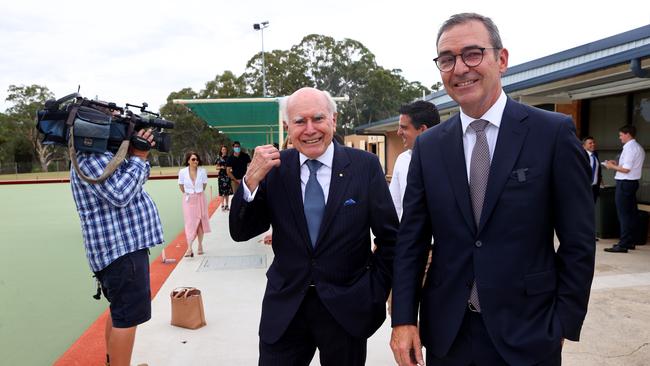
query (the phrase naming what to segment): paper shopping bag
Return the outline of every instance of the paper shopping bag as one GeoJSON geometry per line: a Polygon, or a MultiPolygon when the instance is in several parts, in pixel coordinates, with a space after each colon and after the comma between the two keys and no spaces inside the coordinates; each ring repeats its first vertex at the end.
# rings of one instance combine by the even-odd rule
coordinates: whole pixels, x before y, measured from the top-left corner
{"type": "Polygon", "coordinates": [[[192,287],[181,287],[173,290],[170,295],[171,301],[171,308],[172,312],[171,317],[171,325],[191,329],[198,329],[206,324],[202,299],[201,292],[199,289],[192,287]]]}

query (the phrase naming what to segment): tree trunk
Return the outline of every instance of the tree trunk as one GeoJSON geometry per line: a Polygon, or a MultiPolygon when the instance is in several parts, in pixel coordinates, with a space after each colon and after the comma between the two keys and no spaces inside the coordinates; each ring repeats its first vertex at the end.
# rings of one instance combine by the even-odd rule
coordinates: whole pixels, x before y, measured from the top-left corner
{"type": "Polygon", "coordinates": [[[43,172],[48,172],[48,168],[52,160],[54,151],[54,145],[43,145],[40,140],[38,132],[35,127],[29,130],[29,136],[35,151],[38,160],[40,164],[41,168],[43,172]]]}

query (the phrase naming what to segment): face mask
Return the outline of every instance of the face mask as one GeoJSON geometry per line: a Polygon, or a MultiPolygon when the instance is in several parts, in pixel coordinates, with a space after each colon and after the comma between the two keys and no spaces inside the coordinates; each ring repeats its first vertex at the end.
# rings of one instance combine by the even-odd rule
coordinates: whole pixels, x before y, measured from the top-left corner
{"type": "Polygon", "coordinates": [[[239,153],[241,152],[241,148],[239,147],[234,147],[233,150],[235,153],[239,153]]]}

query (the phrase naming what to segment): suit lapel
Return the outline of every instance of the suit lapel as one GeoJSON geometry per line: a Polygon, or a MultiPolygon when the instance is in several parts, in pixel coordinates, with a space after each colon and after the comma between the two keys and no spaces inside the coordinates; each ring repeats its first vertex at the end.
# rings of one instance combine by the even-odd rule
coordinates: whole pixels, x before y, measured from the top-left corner
{"type": "Polygon", "coordinates": [[[288,194],[288,200],[291,207],[291,212],[293,213],[296,225],[296,229],[299,230],[307,247],[311,250],[311,242],[307,228],[307,224],[304,212],[300,175],[300,165],[298,152],[295,149],[287,154],[287,161],[283,161],[281,167],[283,183],[288,194]]]}
{"type": "Polygon", "coordinates": [[[318,238],[316,244],[316,250],[318,250],[322,243],[323,235],[327,232],[329,227],[334,219],[343,199],[344,194],[351,178],[347,169],[350,163],[348,156],[344,148],[337,143],[333,141],[334,147],[334,152],[330,184],[327,202],[323,219],[320,228],[318,238]]]}
{"type": "Polygon", "coordinates": [[[492,213],[518,158],[528,132],[528,127],[524,120],[528,115],[523,107],[509,98],[508,99],[501,122],[494,155],[492,160],[484,204],[482,210],[479,231],[480,232],[492,213]]]}
{"type": "Polygon", "coordinates": [[[458,113],[444,124],[443,135],[440,141],[440,147],[443,157],[443,161],[447,171],[457,204],[468,226],[474,231],[476,230],[472,211],[464,152],[463,148],[462,129],[458,113]]]}

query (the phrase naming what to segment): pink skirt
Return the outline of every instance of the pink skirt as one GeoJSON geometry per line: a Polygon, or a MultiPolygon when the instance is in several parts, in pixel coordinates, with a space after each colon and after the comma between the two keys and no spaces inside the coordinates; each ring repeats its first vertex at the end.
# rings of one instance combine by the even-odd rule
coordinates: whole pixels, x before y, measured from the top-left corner
{"type": "Polygon", "coordinates": [[[185,232],[187,243],[190,244],[196,237],[200,229],[203,233],[207,233],[211,232],[208,216],[207,204],[204,192],[199,193],[189,194],[183,194],[182,203],[185,226],[185,232]]]}

